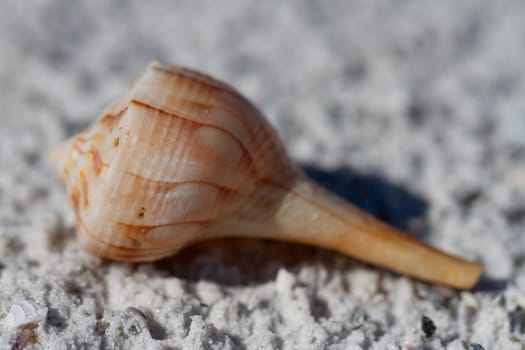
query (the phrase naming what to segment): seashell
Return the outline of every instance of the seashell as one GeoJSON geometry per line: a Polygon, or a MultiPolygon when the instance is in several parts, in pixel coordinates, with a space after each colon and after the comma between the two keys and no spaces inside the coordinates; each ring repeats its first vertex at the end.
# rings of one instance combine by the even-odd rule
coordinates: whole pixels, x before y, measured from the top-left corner
{"type": "Polygon", "coordinates": [[[233,88],[208,76],[189,69],[153,62],[123,96],[105,110],[97,122],[52,151],[51,157],[67,188],[76,216],[76,231],[82,245],[89,251],[110,259],[129,261],[152,261],[174,254],[181,248],[200,241],[229,236],[265,238],[313,245],[341,252],[357,259],[423,280],[460,288],[472,288],[481,273],[481,265],[439,251],[376,219],[314,184],[292,163],[274,130],[259,111],[233,88]]]}

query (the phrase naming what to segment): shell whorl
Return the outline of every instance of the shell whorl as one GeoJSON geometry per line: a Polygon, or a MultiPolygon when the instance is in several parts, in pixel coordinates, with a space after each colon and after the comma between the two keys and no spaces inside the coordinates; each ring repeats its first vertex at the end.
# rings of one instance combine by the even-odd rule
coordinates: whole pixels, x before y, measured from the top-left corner
{"type": "Polygon", "coordinates": [[[296,171],[279,142],[275,132],[254,106],[230,87],[207,76],[187,69],[154,62],[118,101],[106,109],[97,123],[81,132],[55,151],[53,157],[65,181],[77,219],[77,232],[82,243],[90,250],[107,257],[124,260],[153,260],[172,254],[180,247],[203,238],[209,228],[239,209],[261,181],[287,182],[296,171]]]}

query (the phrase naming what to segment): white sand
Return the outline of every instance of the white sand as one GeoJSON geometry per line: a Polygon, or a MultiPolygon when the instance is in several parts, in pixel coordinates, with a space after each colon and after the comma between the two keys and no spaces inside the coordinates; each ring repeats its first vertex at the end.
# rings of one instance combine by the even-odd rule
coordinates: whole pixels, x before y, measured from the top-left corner
{"type": "Polygon", "coordinates": [[[0,101],[2,108],[0,132],[0,349],[378,349],[482,349],[524,349],[525,317],[525,7],[524,1],[343,1],[319,4],[312,2],[215,2],[84,1],[82,5],[56,0],[33,2],[10,0],[0,4],[0,101]],[[105,261],[81,251],[74,236],[73,215],[58,177],[46,159],[48,149],[94,120],[106,104],[119,95],[152,58],[186,65],[206,71],[231,83],[253,99],[277,126],[293,158],[308,166],[311,174],[322,182],[332,182],[339,193],[347,195],[369,211],[450,252],[483,262],[488,277],[475,292],[459,292],[413,281],[324,250],[262,241],[226,241],[193,248],[163,262],[134,265],[105,261]],[[426,337],[420,324],[424,314],[432,319],[437,329],[432,337],[426,337]]]}

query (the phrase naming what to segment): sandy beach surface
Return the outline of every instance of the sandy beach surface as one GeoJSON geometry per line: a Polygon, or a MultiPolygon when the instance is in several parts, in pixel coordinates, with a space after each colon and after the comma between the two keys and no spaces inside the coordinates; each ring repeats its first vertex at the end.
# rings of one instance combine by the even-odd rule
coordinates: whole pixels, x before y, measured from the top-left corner
{"type": "Polygon", "coordinates": [[[292,1],[71,1],[45,0],[32,2],[9,0],[0,3],[0,306],[0,349],[284,349],[454,350],[525,349],[525,2],[521,1],[292,1]],[[445,251],[482,262],[485,275],[474,291],[460,291],[415,281],[323,249],[259,240],[225,240],[192,247],[169,259],[153,263],[131,264],[106,261],[82,251],[75,236],[74,217],[63,186],[47,157],[50,148],[92,123],[109,103],[117,98],[153,59],[197,68],[230,83],[254,101],[276,127],[292,157],[315,180],[378,217],[445,251]]]}

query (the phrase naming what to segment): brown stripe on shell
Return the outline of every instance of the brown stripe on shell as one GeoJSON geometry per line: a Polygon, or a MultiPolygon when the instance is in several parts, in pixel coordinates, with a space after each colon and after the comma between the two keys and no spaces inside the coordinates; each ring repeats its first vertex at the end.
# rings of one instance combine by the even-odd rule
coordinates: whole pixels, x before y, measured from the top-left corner
{"type": "MultiPolygon", "coordinates": [[[[204,115],[208,114],[211,110],[221,110],[232,116],[235,119],[240,122],[240,124],[252,140],[256,140],[256,135],[254,131],[251,127],[247,126],[244,118],[234,109],[230,108],[226,105],[222,105],[206,103],[200,101],[196,101],[188,98],[176,98],[172,97],[172,102],[173,102],[182,106],[189,105],[195,108],[200,109],[200,113],[204,115]]],[[[169,112],[180,114],[184,114],[185,113],[171,107],[169,112]]],[[[160,107],[167,111],[166,107],[160,107]]]]}
{"type": "Polygon", "coordinates": [[[88,208],[89,206],[88,187],[86,176],[84,171],[80,171],[79,178],[79,182],[80,180],[82,190],[83,204],[84,208],[88,208]]]}
{"type": "Polygon", "coordinates": [[[229,85],[212,78],[211,76],[188,69],[176,66],[172,66],[160,65],[157,64],[152,67],[152,69],[158,72],[168,75],[177,77],[181,79],[186,79],[205,86],[208,87],[212,86],[214,88],[222,90],[226,90],[230,92],[236,96],[241,96],[232,89],[229,85]]]}
{"type": "Polygon", "coordinates": [[[157,62],[152,68],[154,71],[179,78],[189,80],[206,88],[215,90],[219,92],[225,92],[227,93],[244,104],[259,115],[262,116],[257,107],[230,85],[218,80],[217,80],[210,76],[194,70],[182,67],[171,65],[167,65],[157,62]]]}
{"type": "Polygon", "coordinates": [[[235,189],[217,184],[213,182],[205,180],[191,180],[173,181],[169,181],[153,179],[147,178],[131,171],[127,171],[127,174],[133,176],[137,180],[154,184],[156,191],[162,191],[160,192],[168,191],[176,187],[189,184],[196,184],[208,186],[212,187],[218,190],[222,193],[237,193],[239,192],[235,189]]]}
{"type": "Polygon", "coordinates": [[[72,205],[73,209],[77,216],[78,218],[79,212],[79,206],[80,198],[80,194],[77,188],[76,187],[72,189],[70,196],[70,201],[72,205]]]}
{"type": "Polygon", "coordinates": [[[115,126],[120,120],[123,115],[127,109],[127,106],[126,106],[120,110],[116,113],[108,113],[102,116],[99,121],[101,125],[105,125],[108,127],[108,131],[111,133],[113,130],[115,126]]]}
{"type": "Polygon", "coordinates": [[[128,232],[126,233],[135,234],[146,235],[152,230],[163,227],[169,227],[174,226],[174,227],[182,225],[199,225],[205,227],[211,226],[216,223],[216,220],[195,220],[191,221],[186,221],[174,222],[165,224],[149,225],[135,225],[122,222],[117,222],[116,224],[128,232]]]}
{"type": "Polygon", "coordinates": [[[103,162],[97,149],[92,148],[88,151],[88,155],[91,160],[92,160],[94,169],[96,175],[100,175],[102,168],[103,168],[108,166],[108,164],[103,162]]]}
{"type": "MultiPolygon", "coordinates": [[[[261,112],[249,101],[232,87],[231,86],[206,75],[186,68],[175,66],[156,65],[152,68],[157,72],[172,76],[175,76],[182,79],[186,79],[205,88],[213,90],[215,93],[226,92],[237,100],[241,101],[250,111],[260,116],[262,116],[261,112]]],[[[216,105],[206,104],[188,99],[180,98],[179,101],[185,100],[189,103],[196,105],[201,105],[224,110],[235,118],[242,124],[252,140],[256,140],[256,136],[250,126],[246,125],[247,119],[253,122],[258,120],[255,118],[246,118],[246,115],[240,115],[234,108],[230,108],[227,104],[216,105]]],[[[257,132],[264,131],[263,134],[269,137],[267,130],[264,130],[264,125],[260,125],[262,129],[257,132]]]]}
{"type": "Polygon", "coordinates": [[[257,173],[254,160],[251,154],[244,144],[241,142],[237,136],[226,129],[216,126],[216,125],[199,122],[181,114],[177,114],[155,106],[133,99],[130,101],[130,105],[134,105],[140,108],[143,108],[158,112],[158,113],[166,115],[170,117],[181,119],[192,123],[200,126],[204,126],[212,128],[217,130],[223,133],[228,136],[236,142],[242,150],[243,154],[247,156],[249,160],[250,166],[250,170],[254,172],[255,176],[257,173]]]}
{"type": "Polygon", "coordinates": [[[166,251],[170,249],[166,247],[142,247],[144,246],[138,247],[127,247],[119,245],[114,244],[110,242],[102,240],[99,236],[93,233],[88,229],[80,215],[76,215],[76,228],[77,232],[82,232],[84,233],[99,244],[103,246],[107,246],[111,248],[116,250],[121,251],[132,253],[142,251],[146,249],[149,251],[166,251]]]}
{"type": "MultiPolygon", "coordinates": [[[[201,109],[201,113],[205,115],[207,111],[214,109],[223,110],[240,122],[246,132],[252,140],[256,140],[256,135],[252,129],[244,124],[244,118],[237,112],[234,109],[230,108],[226,105],[217,105],[180,97],[181,98],[172,98],[174,102],[183,106],[186,104],[201,109]]],[[[122,116],[127,110],[132,102],[132,100],[145,105],[154,106],[150,104],[135,98],[129,101],[121,110],[114,114],[109,113],[104,115],[100,120],[102,124],[106,124],[109,126],[113,126],[113,124],[118,122],[122,116]]],[[[156,107],[156,108],[160,109],[167,113],[183,115],[186,113],[176,110],[171,109],[169,112],[164,106],[156,107]]],[[[86,142],[86,139],[81,139],[81,141],[86,142]]],[[[187,115],[185,119],[191,119],[187,115]]],[[[76,136],[80,139],[80,134],[76,136]]]]}
{"type": "MultiPolygon", "coordinates": [[[[109,166],[109,164],[105,162],[101,159],[100,154],[98,150],[93,148],[89,149],[87,152],[80,149],[80,148],[78,144],[74,143],[72,147],[74,150],[80,154],[87,154],[88,156],[92,161],[93,165],[96,175],[99,175],[102,170],[102,168],[105,168],[109,166]]],[[[73,161],[73,159],[70,160],[73,161]]]]}

